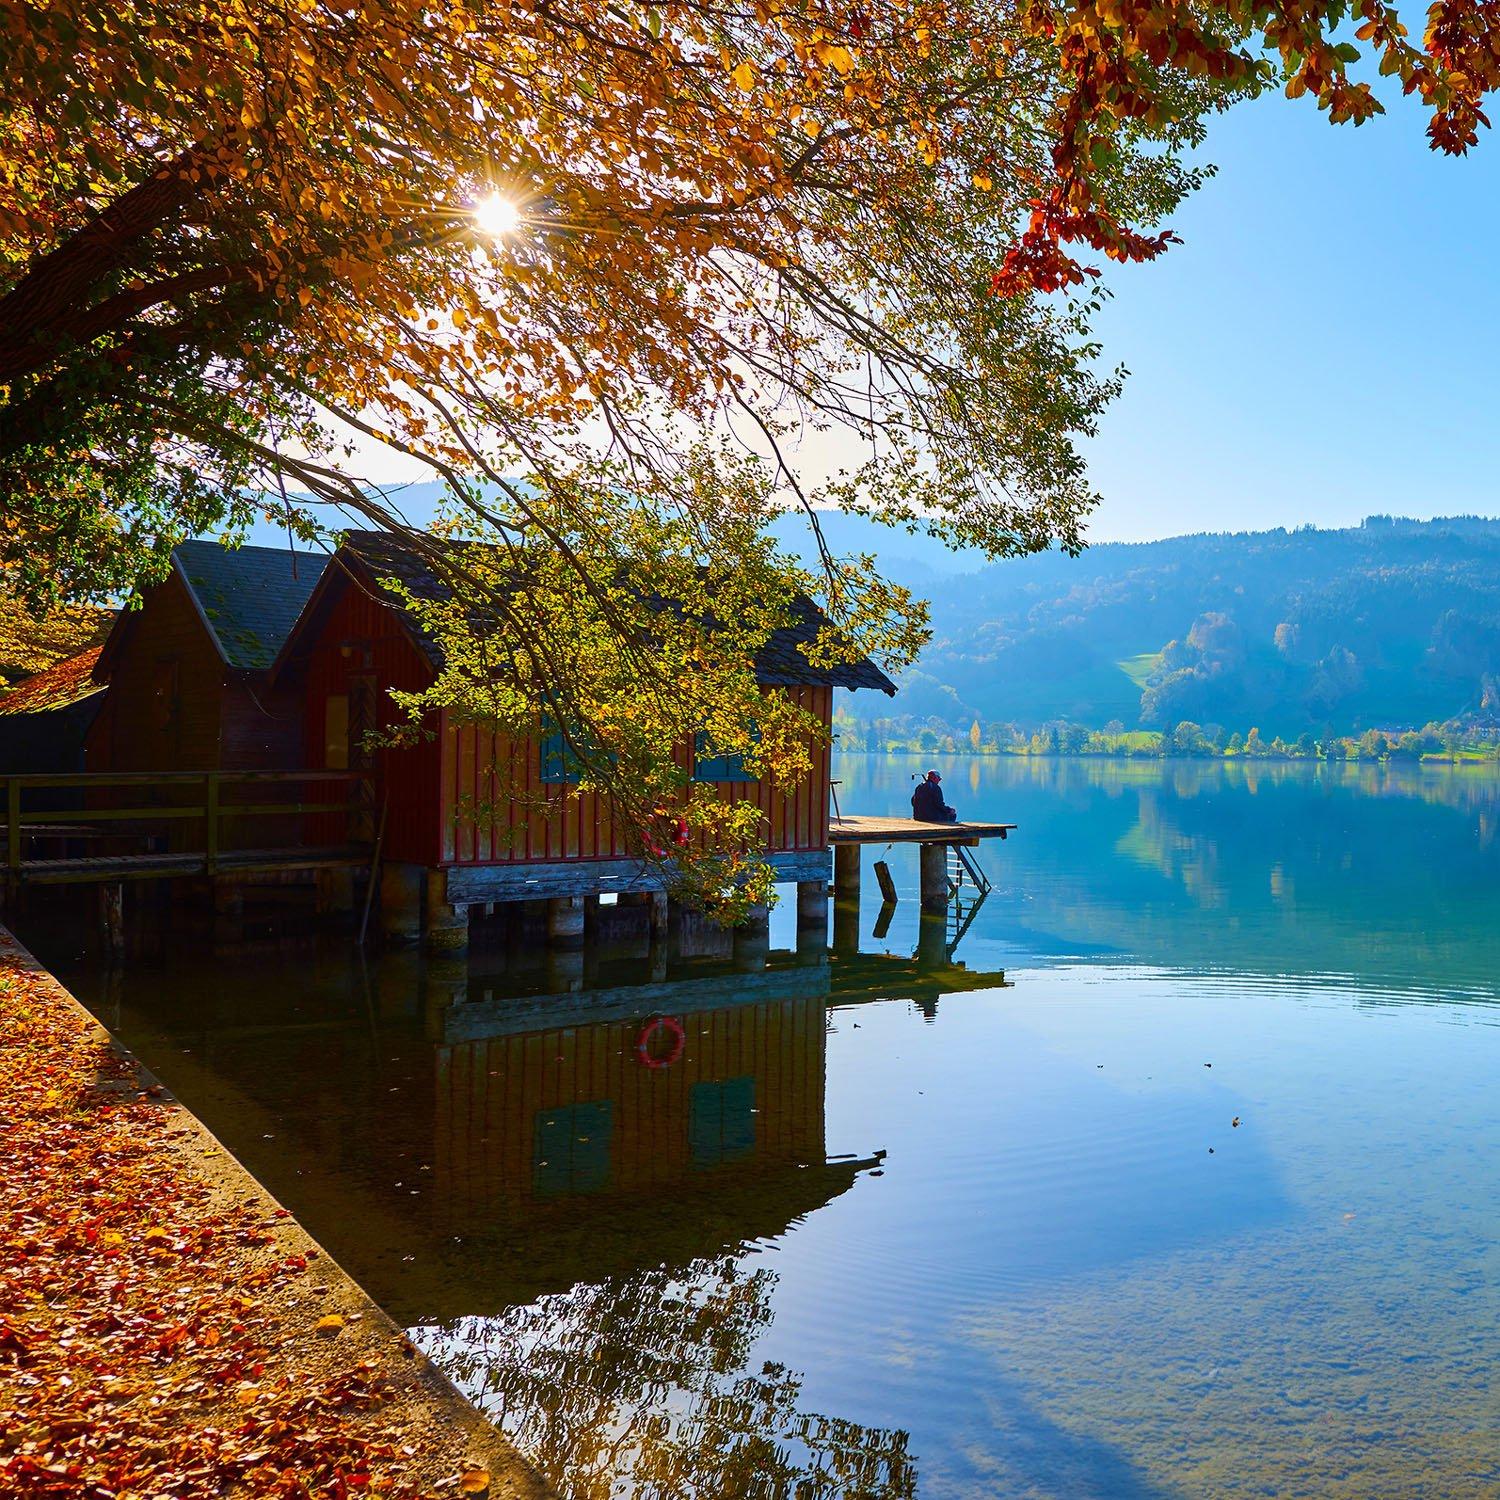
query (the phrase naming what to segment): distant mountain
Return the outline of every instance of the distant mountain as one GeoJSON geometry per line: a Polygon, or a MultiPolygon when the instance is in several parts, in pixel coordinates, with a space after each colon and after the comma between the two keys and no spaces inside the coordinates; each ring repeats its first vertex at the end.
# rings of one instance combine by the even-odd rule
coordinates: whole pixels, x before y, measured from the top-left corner
{"type": "Polygon", "coordinates": [[[933,591],[934,641],[902,682],[896,703],[851,703],[856,716],[899,712],[962,724],[973,719],[1031,727],[1060,718],[1087,725],[1161,726],[1185,720],[1284,734],[1409,726],[1500,711],[1500,521],[1467,517],[1421,522],[1371,517],[1359,528],[1186,536],[1144,544],[1100,544],[1074,560],[1055,552],[986,566],[933,591]]]}
{"type": "MultiPolygon", "coordinates": [[[[826,510],[819,521],[832,552],[873,552],[885,573],[931,601],[934,640],[903,679],[896,702],[856,694],[848,709],[857,716],[933,716],[963,728],[974,719],[1028,728],[1059,719],[1100,728],[1117,719],[1125,728],[1160,727],[1186,719],[1291,738],[1305,731],[1344,734],[1476,716],[1500,724],[1500,521],[1467,516],[1425,522],[1372,516],[1357,528],[1192,535],[1152,542],[1099,544],[1075,560],[1054,552],[987,565],[979,552],[950,551],[939,541],[826,510]]],[[[805,515],[790,511],[773,523],[772,535],[809,565],[817,556],[805,515]]],[[[393,499],[415,524],[428,523],[441,497],[441,485],[415,484],[396,491],[393,499]]],[[[277,543],[274,526],[253,539],[277,543]]]]}
{"type": "MultiPolygon", "coordinates": [[[[924,594],[948,578],[977,570],[985,564],[984,554],[972,549],[953,550],[923,533],[911,534],[876,523],[861,516],[825,510],[818,511],[818,522],[828,548],[836,555],[869,554],[877,557],[885,577],[924,594]]],[[[770,531],[782,547],[809,567],[816,567],[818,555],[810,523],[804,511],[787,511],[771,524],[770,531]]]]}

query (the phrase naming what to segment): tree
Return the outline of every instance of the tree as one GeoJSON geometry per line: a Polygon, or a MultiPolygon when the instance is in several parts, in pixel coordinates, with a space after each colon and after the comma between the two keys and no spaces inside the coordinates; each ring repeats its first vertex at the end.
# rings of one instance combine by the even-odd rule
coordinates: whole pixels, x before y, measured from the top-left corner
{"type": "MultiPolygon", "coordinates": [[[[545,529],[525,489],[502,482],[519,468],[545,489],[603,449],[622,460],[610,483],[681,474],[684,434],[741,423],[790,493],[798,492],[782,446],[802,423],[845,425],[869,443],[870,457],[830,493],[908,521],[937,506],[947,535],[1002,552],[1078,542],[1091,495],[1069,435],[1088,430],[1116,382],[1092,376],[1084,308],[983,293],[1051,159],[1043,119],[1065,92],[1054,45],[1015,18],[997,25],[987,8],[666,4],[657,8],[472,4],[204,8],[194,0],[144,0],[99,14],[27,6],[0,14],[7,175],[0,193],[0,439],[16,514],[31,513],[0,554],[36,589],[127,586],[172,530],[241,518],[244,485],[287,483],[381,525],[396,523],[392,506],[351,484],[329,445],[330,431],[365,430],[451,479],[466,517],[511,536],[545,529]]],[[[1117,164],[1096,174],[1117,214],[1154,222],[1198,177],[1179,161],[1210,91],[1179,82],[1171,118],[1126,124],[1117,164]]]]}
{"type": "MultiPolygon", "coordinates": [[[[1115,389],[1088,331],[1097,296],[1048,303],[1039,294],[1089,283],[1068,245],[1122,260],[1151,258],[1172,238],[1157,226],[1200,176],[1185,160],[1207,109],[1265,86],[1279,58],[1293,93],[1313,92],[1334,119],[1364,119],[1379,106],[1328,34],[1343,6],[1254,5],[1205,20],[1172,0],[995,9],[964,0],[629,5],[390,1],[380,6],[128,0],[116,7],[0,6],[0,475],[0,561],[7,587],[39,605],[128,593],[163,570],[171,543],[188,530],[236,529],[266,496],[305,537],[349,514],[399,531],[399,499],[361,486],[339,443],[358,432],[427,465],[452,486],[454,535],[498,547],[507,560],[417,538],[457,594],[450,667],[435,697],[511,729],[560,712],[591,779],[651,803],[676,794],[671,752],[689,726],[715,711],[725,745],[754,740],[753,630],[717,637],[715,670],[684,673],[682,637],[658,651],[639,602],[678,584],[691,558],[721,590],[720,621],[744,597],[789,609],[799,587],[815,588],[837,627],[819,649],[904,662],[922,641],[923,613],[864,559],[833,559],[807,580],[753,540],[774,504],[841,503],[1002,555],[1058,544],[1076,551],[1093,497],[1075,447],[1115,389]],[[866,456],[818,491],[800,482],[788,440],[806,427],[842,427],[866,456]],[[613,705],[622,653],[632,664],[638,711],[626,734],[613,705]],[[505,649],[475,649],[480,619],[505,649]]],[[[1435,145],[1464,150],[1496,74],[1485,12],[1440,2],[1421,51],[1378,0],[1358,0],[1361,37],[1432,110],[1435,145]]],[[[773,773],[795,735],[762,753],[773,773]]]]}
{"type": "MultiPolygon", "coordinates": [[[[706,721],[719,747],[758,745],[764,774],[794,775],[815,724],[766,732],[752,654],[803,591],[815,594],[834,622],[816,648],[826,656],[908,662],[924,637],[924,611],[862,558],[834,559],[804,578],[760,539],[774,508],[838,503],[1003,554],[1080,545],[1093,495],[1075,446],[1119,384],[1099,368],[1087,325],[1098,299],[991,294],[990,282],[1052,161],[1048,122],[1067,88],[1052,40],[979,4],[644,5],[471,3],[204,7],[198,0],[129,0],[118,8],[0,7],[0,475],[0,564],[8,588],[39,605],[128,595],[164,571],[171,545],[188,531],[238,530],[260,504],[308,539],[347,520],[403,531],[399,498],[363,485],[344,443],[358,434],[426,465],[451,487],[446,539],[410,535],[455,596],[435,620],[449,663],[435,691],[408,704],[414,733],[439,701],[514,732],[547,717],[563,725],[591,783],[627,800],[643,848],[656,807],[686,796],[675,748],[706,721]],[[821,489],[801,482],[789,440],[815,428],[841,428],[856,459],[821,489]],[[661,600],[686,620],[661,639],[661,600]]],[[[1179,76],[1170,112],[1121,125],[1116,163],[1095,174],[1116,215],[1154,224],[1200,177],[1184,160],[1213,87],[1179,76]]]]}
{"type": "Polygon", "coordinates": [[[0,591],[0,692],[18,680],[102,642],[113,618],[107,612],[82,606],[70,606],[37,617],[17,600],[0,591]]]}

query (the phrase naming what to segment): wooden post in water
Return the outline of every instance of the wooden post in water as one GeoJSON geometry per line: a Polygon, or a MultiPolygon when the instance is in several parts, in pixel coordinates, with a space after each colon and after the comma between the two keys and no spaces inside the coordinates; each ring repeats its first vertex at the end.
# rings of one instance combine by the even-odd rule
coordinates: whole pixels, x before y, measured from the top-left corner
{"type": "Polygon", "coordinates": [[[446,899],[446,872],[439,868],[426,871],[424,893],[424,943],[428,953],[453,954],[466,950],[469,944],[469,910],[467,905],[452,905],[446,899]]]}
{"type": "Polygon", "coordinates": [[[764,969],[769,952],[769,908],[763,904],[750,907],[743,922],[732,931],[732,959],[735,969],[740,972],[757,972],[764,969]]]}
{"type": "Polygon", "coordinates": [[[826,952],[828,940],[829,901],[827,881],[800,881],[797,886],[797,953],[806,956],[815,953],[820,956],[826,952]]]}
{"type": "Polygon", "coordinates": [[[833,910],[833,924],[832,945],[834,953],[852,955],[858,953],[860,907],[857,899],[852,900],[836,893],[833,910]]]}
{"type": "Polygon", "coordinates": [[[851,900],[858,904],[861,884],[861,845],[853,843],[834,845],[834,881],[836,898],[840,900],[851,900]]]}
{"type": "Polygon", "coordinates": [[[100,919],[105,952],[116,957],[124,952],[125,945],[123,915],[123,882],[106,882],[99,887],[100,919]]]}
{"type": "Polygon", "coordinates": [[[950,892],[947,871],[947,846],[940,843],[922,843],[920,847],[920,899],[923,912],[946,912],[950,892]]]}
{"type": "Polygon", "coordinates": [[[547,935],[549,947],[564,948],[579,948],[583,947],[586,919],[585,900],[584,896],[567,896],[550,899],[547,904],[547,935]]]}
{"type": "Polygon", "coordinates": [[[419,865],[387,861],[380,868],[380,915],[382,932],[388,940],[396,942],[415,942],[421,933],[422,897],[424,872],[419,865]]]}

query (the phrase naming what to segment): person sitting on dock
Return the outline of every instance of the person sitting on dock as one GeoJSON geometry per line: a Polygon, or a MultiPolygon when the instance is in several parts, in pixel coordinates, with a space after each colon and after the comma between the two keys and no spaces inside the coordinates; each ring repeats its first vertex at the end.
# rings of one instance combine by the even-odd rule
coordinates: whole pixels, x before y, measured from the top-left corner
{"type": "Polygon", "coordinates": [[[937,769],[930,769],[914,790],[911,800],[914,820],[935,823],[954,823],[958,820],[956,810],[944,802],[940,787],[941,777],[937,769]]]}

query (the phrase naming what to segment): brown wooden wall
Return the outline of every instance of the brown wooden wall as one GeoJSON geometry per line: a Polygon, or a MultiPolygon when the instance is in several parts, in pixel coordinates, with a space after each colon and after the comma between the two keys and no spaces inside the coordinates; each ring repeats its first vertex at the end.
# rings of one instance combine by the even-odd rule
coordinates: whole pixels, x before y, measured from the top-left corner
{"type": "Polygon", "coordinates": [[[635,1049],[644,1021],[636,1020],[552,1029],[437,1048],[435,1170],[447,1213],[458,1223],[500,1208],[517,1208],[578,1195],[556,1190],[559,1162],[546,1160],[547,1144],[537,1139],[544,1118],[574,1106],[608,1106],[607,1173],[592,1179],[587,1191],[628,1195],[669,1188],[733,1166],[762,1171],[774,1165],[824,1164],[826,1009],[821,997],[749,1004],[680,1014],[687,1041],[677,1063],[654,1069],[641,1064],[635,1049]],[[730,1162],[708,1163],[694,1156],[694,1087],[727,1082],[754,1097],[753,1146],[730,1162]]]}
{"type": "Polygon", "coordinates": [[[262,673],[246,674],[233,673],[225,686],[222,699],[220,765],[223,770],[291,770],[304,768],[304,707],[300,687],[285,686],[272,690],[262,673]]]}
{"type": "MultiPolygon", "coordinates": [[[[397,718],[388,690],[418,691],[431,680],[431,668],[411,642],[394,610],[357,587],[341,587],[310,651],[304,676],[303,757],[305,765],[321,767],[329,764],[326,745],[327,705],[330,696],[349,696],[352,679],[366,672],[373,679],[376,728],[388,729],[397,718]]],[[[388,800],[385,858],[431,866],[439,863],[441,846],[440,753],[438,742],[432,738],[409,748],[380,751],[374,759],[381,792],[388,800]]]]}
{"type": "Polygon", "coordinates": [[[105,704],[89,735],[85,758],[90,771],[148,771],[211,770],[219,768],[223,697],[227,669],[205,629],[184,584],[175,573],[148,594],[142,608],[127,617],[124,634],[113,661],[105,704]]]}
{"type": "MultiPolygon", "coordinates": [[[[445,720],[441,737],[441,863],[480,864],[541,861],[574,861],[623,857],[629,853],[621,830],[613,824],[607,802],[598,794],[563,785],[544,785],[540,780],[540,751],[537,739],[516,740],[472,725],[454,726],[445,720]],[[475,821],[469,809],[492,806],[492,817],[475,821]]],[[[825,848],[829,802],[830,748],[826,742],[814,750],[810,772],[797,784],[784,788],[772,782],[692,782],[693,796],[756,801],[762,809],[768,850],[778,852],[825,848]]],[[[826,727],[831,724],[832,690],[826,687],[783,688],[826,727]]]]}
{"type": "MultiPolygon", "coordinates": [[[[382,751],[376,761],[382,795],[389,800],[385,857],[429,866],[581,861],[625,857],[630,851],[603,798],[570,786],[541,784],[539,740],[496,735],[476,725],[457,725],[445,712],[435,718],[435,736],[410,749],[382,751]]],[[[396,611],[356,586],[340,587],[307,654],[302,764],[324,767],[328,699],[350,696],[352,679],[365,671],[375,684],[378,728],[394,721],[388,690],[417,691],[431,680],[431,668],[406,635],[396,611]]],[[[773,853],[825,848],[829,799],[829,749],[826,743],[816,748],[810,773],[790,789],[770,783],[693,783],[693,796],[755,800],[763,810],[768,847],[773,853]]],[[[825,687],[784,689],[826,726],[831,723],[832,690],[825,687]]]]}

